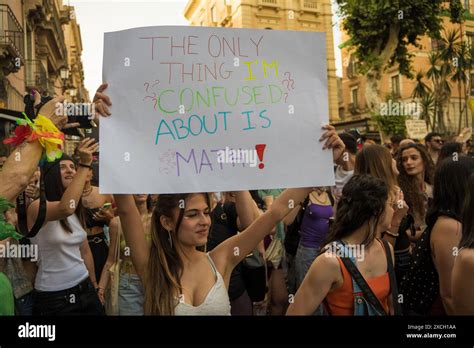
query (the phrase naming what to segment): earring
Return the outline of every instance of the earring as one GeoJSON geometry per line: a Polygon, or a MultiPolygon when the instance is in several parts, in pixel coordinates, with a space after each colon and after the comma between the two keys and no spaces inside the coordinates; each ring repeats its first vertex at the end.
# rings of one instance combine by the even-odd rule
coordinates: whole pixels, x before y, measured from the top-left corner
{"type": "Polygon", "coordinates": [[[171,232],[172,231],[168,230],[168,235],[169,235],[168,239],[171,247],[172,249],[172,241],[171,232]]]}

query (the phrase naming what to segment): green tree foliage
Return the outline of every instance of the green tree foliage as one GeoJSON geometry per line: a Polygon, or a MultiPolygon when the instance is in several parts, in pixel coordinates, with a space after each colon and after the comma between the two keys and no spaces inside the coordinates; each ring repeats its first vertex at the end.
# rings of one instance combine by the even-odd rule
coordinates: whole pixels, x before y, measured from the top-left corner
{"type": "MultiPolygon", "coordinates": [[[[366,92],[366,97],[369,110],[379,113],[381,99],[380,95],[379,82],[382,74],[386,68],[398,64],[401,75],[413,78],[413,74],[411,61],[412,55],[407,51],[410,45],[420,47],[418,41],[421,36],[428,35],[433,38],[439,39],[442,25],[441,17],[445,10],[443,6],[444,0],[336,0],[342,20],[343,29],[347,32],[350,38],[344,45],[352,51],[359,63],[359,72],[367,77],[366,92]]],[[[450,4],[450,8],[456,16],[458,1],[453,0],[450,4]]]]}

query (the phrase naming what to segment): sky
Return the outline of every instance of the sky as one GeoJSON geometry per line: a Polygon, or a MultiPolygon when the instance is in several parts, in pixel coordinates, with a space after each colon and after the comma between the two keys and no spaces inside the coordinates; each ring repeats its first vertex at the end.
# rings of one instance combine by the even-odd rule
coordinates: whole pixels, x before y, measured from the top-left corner
{"type": "MultiPolygon", "coordinates": [[[[183,12],[188,0],[141,0],[137,1],[131,0],[63,0],[64,4],[75,6],[76,20],[80,26],[83,48],[82,59],[85,75],[85,86],[88,90],[91,98],[102,81],[102,71],[103,41],[104,33],[137,27],[164,25],[188,25],[188,21],[184,18],[183,12]]],[[[337,24],[334,29],[337,75],[342,76],[340,51],[337,47],[340,43],[340,35],[337,24]]],[[[333,16],[333,22],[338,21],[337,17],[333,16]]]]}

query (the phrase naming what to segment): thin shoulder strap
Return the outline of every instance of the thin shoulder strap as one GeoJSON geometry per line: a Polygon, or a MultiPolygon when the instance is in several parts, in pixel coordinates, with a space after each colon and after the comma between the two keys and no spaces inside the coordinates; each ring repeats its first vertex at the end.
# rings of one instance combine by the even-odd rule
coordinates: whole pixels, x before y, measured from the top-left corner
{"type": "Polygon", "coordinates": [[[120,218],[119,219],[119,220],[117,232],[117,239],[115,253],[115,262],[119,262],[120,260],[120,245],[122,233],[122,228],[120,218]]]}
{"type": "Polygon", "coordinates": [[[394,310],[394,315],[402,315],[402,311],[401,310],[400,305],[398,302],[398,290],[397,283],[394,270],[392,257],[391,255],[390,248],[387,241],[386,240],[382,240],[386,255],[387,261],[387,266],[389,275],[390,283],[391,297],[392,295],[392,302],[394,310]]]}
{"type": "Polygon", "coordinates": [[[218,273],[214,263],[209,253],[206,253],[207,256],[210,264],[215,275],[217,276],[217,272],[218,273]]]}

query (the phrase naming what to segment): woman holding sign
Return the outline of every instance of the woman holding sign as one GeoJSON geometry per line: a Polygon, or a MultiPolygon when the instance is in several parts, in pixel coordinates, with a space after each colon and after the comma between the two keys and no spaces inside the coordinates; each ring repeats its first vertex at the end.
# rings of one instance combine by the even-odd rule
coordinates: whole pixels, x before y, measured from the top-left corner
{"type": "MultiPolygon", "coordinates": [[[[227,290],[233,268],[256,248],[266,235],[270,234],[275,225],[291,211],[288,202],[292,199],[296,204],[304,200],[312,188],[286,189],[275,201],[269,210],[263,214],[242,232],[226,240],[207,254],[197,249],[206,244],[211,222],[209,196],[205,193],[177,194],[160,194],[152,219],[152,244],[151,249],[146,241],[142,223],[132,195],[115,195],[117,206],[117,212],[120,217],[127,243],[130,247],[131,255],[136,271],[143,281],[145,289],[145,315],[230,315],[230,304],[227,290]]],[[[320,141],[326,141],[324,147],[333,149],[334,158],[341,156],[344,146],[333,126],[324,126],[325,131],[320,141]]],[[[235,200],[246,200],[247,191],[237,196],[235,200]]],[[[247,205],[247,209],[252,209],[252,205],[247,205]]]]}

